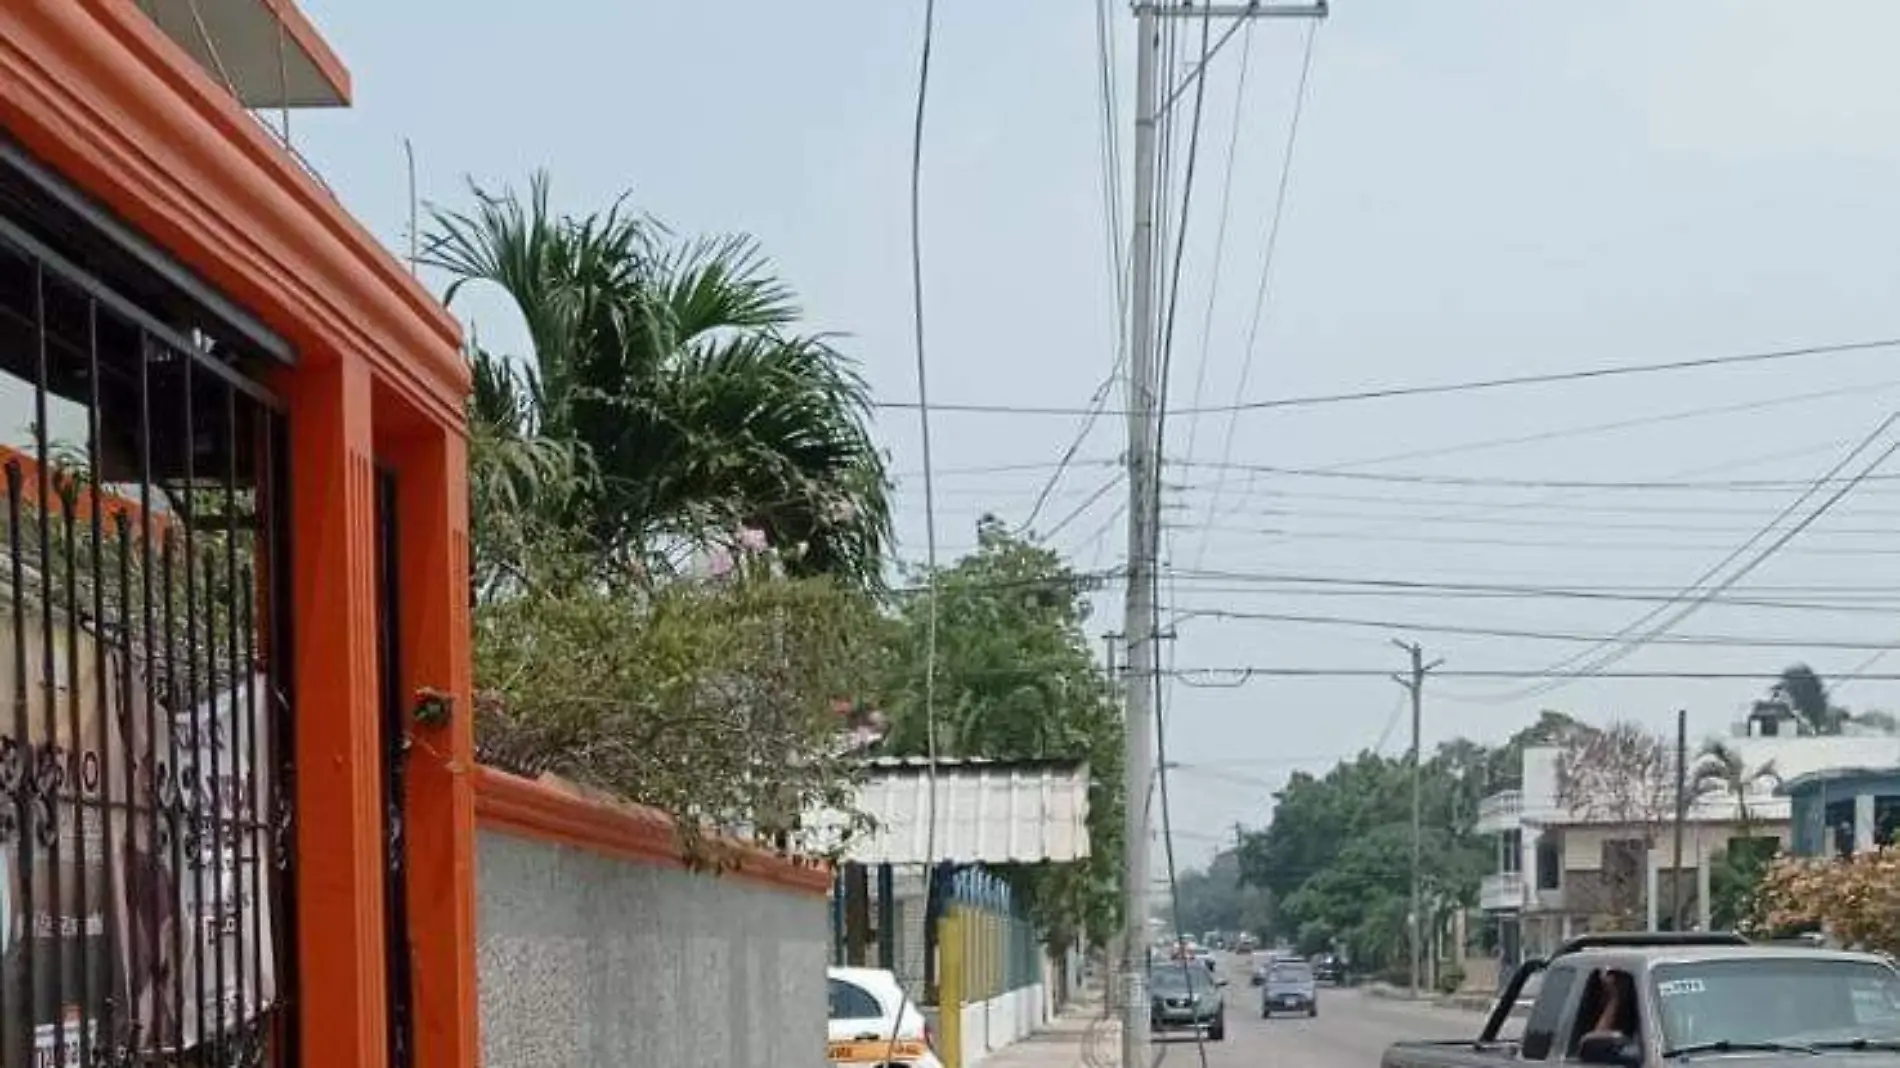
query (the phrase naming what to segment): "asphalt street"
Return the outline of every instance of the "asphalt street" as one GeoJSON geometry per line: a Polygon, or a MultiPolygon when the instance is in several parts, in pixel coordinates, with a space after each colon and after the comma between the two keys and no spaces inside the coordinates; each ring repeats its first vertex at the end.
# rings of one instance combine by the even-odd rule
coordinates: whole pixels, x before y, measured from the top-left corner
{"type": "MultiPolygon", "coordinates": [[[[1208,1068],[1270,1065],[1274,1068],[1375,1068],[1388,1044],[1403,1039],[1452,1039],[1475,1036],[1485,1019],[1480,1014],[1373,996],[1357,990],[1321,987],[1319,1016],[1259,1018],[1259,989],[1248,985],[1249,964],[1243,959],[1223,956],[1218,963],[1226,979],[1226,1038],[1222,1043],[1205,1042],[1208,1068]]],[[[1158,1063],[1169,1068],[1198,1068],[1201,1062],[1193,1037],[1169,1038],[1157,1044],[1158,1063]]]]}
{"type": "MultiPolygon", "coordinates": [[[[1318,1017],[1276,1017],[1264,1020],[1259,1017],[1260,990],[1249,985],[1250,964],[1244,959],[1222,955],[1219,973],[1230,981],[1225,989],[1226,1039],[1204,1044],[1207,1068],[1376,1068],[1388,1044],[1403,1039],[1456,1039],[1476,1036],[1483,1024],[1483,1014],[1373,996],[1358,990],[1321,987],[1318,1017]]],[[[1119,1068],[1119,1028],[1093,1012],[1065,1019],[1057,1027],[983,1060],[983,1068],[1119,1068]]],[[[1137,1068],[1201,1068],[1201,1050],[1192,1036],[1178,1036],[1154,1043],[1154,1061],[1137,1068]]]]}

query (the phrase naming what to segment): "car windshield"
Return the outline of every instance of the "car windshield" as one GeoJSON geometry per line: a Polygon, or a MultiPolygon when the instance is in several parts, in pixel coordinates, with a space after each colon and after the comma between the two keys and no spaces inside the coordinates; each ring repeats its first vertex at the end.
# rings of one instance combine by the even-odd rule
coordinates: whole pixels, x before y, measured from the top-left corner
{"type": "Polygon", "coordinates": [[[1299,965],[1282,964],[1274,966],[1269,975],[1269,982],[1292,983],[1310,982],[1313,978],[1313,974],[1309,967],[1303,964],[1299,965]]]}
{"type": "Polygon", "coordinates": [[[1651,974],[1659,1008],[1663,1047],[1668,1050],[1714,1043],[1787,1043],[1808,1044],[1863,1039],[1880,1042],[1900,1041],[1900,973],[1879,962],[1845,959],[1765,956],[1656,965],[1651,974]]]}
{"type": "Polygon", "coordinates": [[[1200,993],[1212,990],[1214,983],[1204,968],[1194,967],[1184,969],[1178,966],[1154,969],[1150,977],[1150,985],[1155,992],[1167,994],[1200,993]]]}

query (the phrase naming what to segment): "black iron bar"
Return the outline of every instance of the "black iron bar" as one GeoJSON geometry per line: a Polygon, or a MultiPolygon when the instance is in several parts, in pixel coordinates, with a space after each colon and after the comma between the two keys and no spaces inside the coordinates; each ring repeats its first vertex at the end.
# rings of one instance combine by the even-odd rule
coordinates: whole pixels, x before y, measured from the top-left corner
{"type": "Polygon", "coordinates": [[[182,360],[182,427],[185,441],[182,489],[177,499],[183,522],[185,689],[180,705],[171,710],[175,720],[181,715],[188,716],[189,778],[190,792],[188,818],[191,829],[192,914],[188,917],[193,929],[192,950],[195,1002],[196,1038],[201,1052],[210,1048],[208,1040],[206,942],[204,839],[204,791],[202,762],[206,738],[201,719],[202,695],[199,654],[198,545],[193,525],[197,509],[195,387],[194,374],[195,360],[182,360]]]}
{"type": "MultiPolygon", "coordinates": [[[[97,749],[101,869],[103,877],[102,943],[114,944],[114,913],[125,905],[114,887],[127,885],[119,864],[113,831],[113,761],[115,709],[124,709],[124,703],[110,700],[109,629],[106,614],[102,476],[105,466],[99,419],[102,407],[97,303],[88,301],[87,487],[89,498],[89,555],[95,684],[94,695],[98,734],[97,749]]],[[[118,998],[113,983],[112,955],[107,955],[106,975],[96,978],[103,989],[88,992],[89,1003],[100,1005],[99,1037],[86,1036],[87,1043],[102,1043],[106,1053],[123,1049],[117,1016],[118,998]]],[[[123,798],[129,806],[132,799],[129,771],[123,798]]],[[[129,752],[122,754],[120,762],[129,768],[129,752]]],[[[93,1064],[91,1048],[81,1062],[93,1064]]],[[[121,596],[119,609],[122,620],[126,604],[121,596]]],[[[129,642],[122,656],[129,658],[129,642]]]]}
{"type": "Polygon", "coordinates": [[[37,584],[39,589],[40,679],[44,741],[38,763],[36,789],[40,792],[44,818],[49,821],[38,836],[47,853],[48,910],[51,939],[51,1034],[55,1065],[64,1065],[67,1059],[63,1004],[67,996],[65,969],[65,909],[69,905],[63,892],[62,850],[57,799],[63,776],[57,709],[59,704],[53,609],[55,600],[51,513],[53,497],[50,479],[52,462],[48,438],[48,379],[46,283],[44,263],[34,261],[34,293],[37,340],[35,359],[33,443],[36,463],[37,584]]]}
{"type": "Polygon", "coordinates": [[[14,743],[7,771],[16,817],[12,835],[23,898],[18,912],[25,919],[21,927],[21,982],[17,985],[18,1006],[7,1006],[0,1019],[19,1022],[19,1032],[7,1054],[8,1063],[27,1064],[34,1056],[37,1010],[36,896],[33,796],[37,760],[31,729],[27,686],[26,601],[22,515],[23,470],[18,460],[10,460],[4,465],[7,496],[13,664],[14,743]]]}

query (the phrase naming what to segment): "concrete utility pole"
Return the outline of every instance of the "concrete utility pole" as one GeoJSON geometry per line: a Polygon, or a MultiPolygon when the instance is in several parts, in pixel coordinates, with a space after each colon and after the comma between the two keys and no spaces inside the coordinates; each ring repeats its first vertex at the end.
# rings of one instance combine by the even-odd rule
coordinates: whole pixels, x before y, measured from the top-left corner
{"type": "Polygon", "coordinates": [[[1170,18],[1241,20],[1263,17],[1325,17],[1325,1],[1292,6],[1262,3],[1196,4],[1189,0],[1135,0],[1136,40],[1135,113],[1129,319],[1126,325],[1130,362],[1128,385],[1128,565],[1125,610],[1127,649],[1124,872],[1123,1019],[1122,1064],[1131,1068],[1151,1061],[1148,1000],[1144,985],[1150,911],[1150,845],[1155,742],[1154,729],[1158,623],[1155,597],[1159,539],[1160,491],[1156,287],[1157,128],[1169,106],[1206,71],[1204,63],[1190,71],[1183,85],[1159,86],[1160,21],[1170,18]]]}
{"type": "Polygon", "coordinates": [[[1424,663],[1422,645],[1395,640],[1394,644],[1410,655],[1410,672],[1406,675],[1393,675],[1394,680],[1409,691],[1412,709],[1410,754],[1412,778],[1411,860],[1409,932],[1410,936],[1410,996],[1416,1000],[1420,993],[1422,958],[1422,751],[1421,746],[1422,690],[1427,673],[1444,663],[1443,658],[1424,663]]]}
{"type": "Polygon", "coordinates": [[[1684,919],[1682,895],[1682,872],[1684,849],[1684,834],[1687,809],[1687,710],[1678,710],[1675,754],[1675,803],[1673,863],[1671,882],[1671,929],[1681,931],[1684,919]]]}

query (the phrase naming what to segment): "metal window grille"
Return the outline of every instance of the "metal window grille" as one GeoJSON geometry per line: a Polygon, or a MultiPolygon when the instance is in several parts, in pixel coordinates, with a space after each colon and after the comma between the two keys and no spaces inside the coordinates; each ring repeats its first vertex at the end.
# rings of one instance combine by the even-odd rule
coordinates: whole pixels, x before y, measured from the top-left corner
{"type": "Polygon", "coordinates": [[[136,278],[101,279],[47,227],[0,204],[0,676],[0,1067],[91,1068],[96,1065],[242,1066],[293,1062],[292,768],[287,650],[286,523],[284,424],[274,398],[243,374],[237,349],[190,326],[188,300],[151,300],[136,278]]]}

